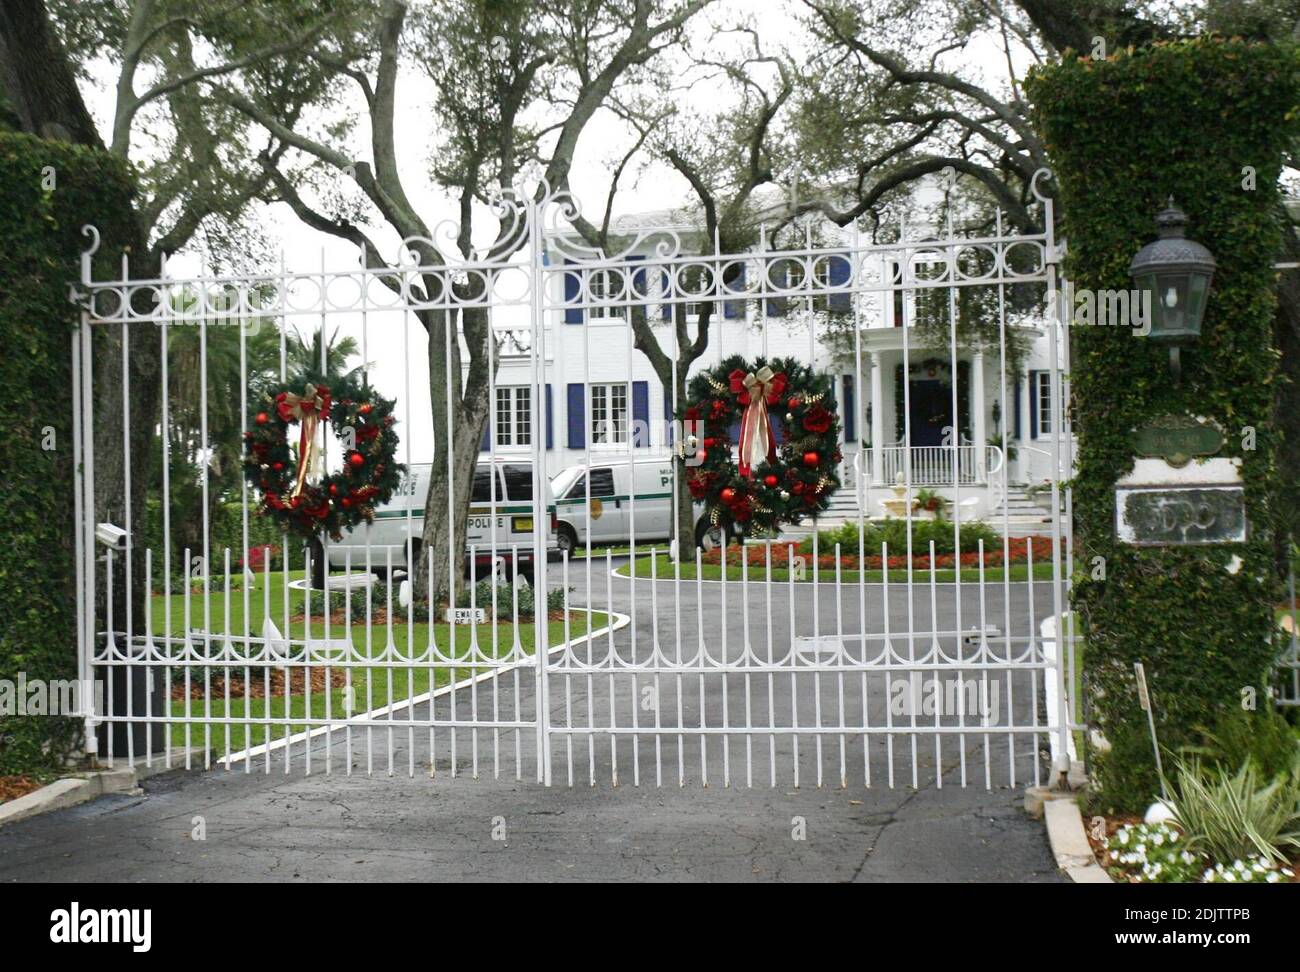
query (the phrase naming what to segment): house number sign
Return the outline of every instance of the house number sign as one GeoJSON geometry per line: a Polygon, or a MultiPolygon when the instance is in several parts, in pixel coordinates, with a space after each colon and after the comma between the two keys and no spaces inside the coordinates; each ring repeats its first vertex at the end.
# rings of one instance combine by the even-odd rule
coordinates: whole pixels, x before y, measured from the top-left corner
{"type": "Polygon", "coordinates": [[[1118,539],[1131,544],[1147,546],[1194,545],[1243,542],[1247,539],[1244,488],[1240,486],[1207,486],[1135,487],[1116,487],[1116,530],[1118,539]]]}

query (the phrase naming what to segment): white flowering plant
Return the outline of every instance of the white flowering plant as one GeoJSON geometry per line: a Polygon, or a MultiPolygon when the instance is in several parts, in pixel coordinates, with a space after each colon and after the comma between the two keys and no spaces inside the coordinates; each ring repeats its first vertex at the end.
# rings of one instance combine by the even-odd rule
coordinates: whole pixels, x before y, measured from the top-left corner
{"type": "Polygon", "coordinates": [[[1292,880],[1293,871],[1259,855],[1235,860],[1229,864],[1212,862],[1206,854],[1195,849],[1177,827],[1167,822],[1121,826],[1106,842],[1111,874],[1118,879],[1138,883],[1280,883],[1292,880]]]}

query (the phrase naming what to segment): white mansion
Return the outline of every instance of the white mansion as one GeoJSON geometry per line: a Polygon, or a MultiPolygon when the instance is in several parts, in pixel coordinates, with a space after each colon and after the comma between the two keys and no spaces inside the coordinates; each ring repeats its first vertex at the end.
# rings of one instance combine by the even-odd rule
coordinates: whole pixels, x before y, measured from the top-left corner
{"type": "Polygon", "coordinates": [[[642,314],[667,355],[674,356],[674,303],[685,303],[689,337],[695,338],[701,304],[688,295],[670,302],[668,285],[654,282],[690,262],[713,266],[716,277],[708,347],[692,371],[710,368],[729,356],[797,357],[832,375],[842,434],[842,488],[833,506],[840,510],[856,509],[859,482],[867,516],[878,516],[907,469],[913,486],[935,489],[952,499],[957,483],[965,517],[992,516],[1013,498],[1023,506],[1020,488],[1052,477],[1058,440],[1059,358],[1054,396],[1044,263],[1030,276],[982,278],[996,308],[991,340],[956,349],[957,390],[952,386],[953,349],[925,347],[916,328],[919,295],[928,289],[946,305],[951,288],[930,283],[914,268],[942,261],[948,249],[983,248],[1001,268],[1007,248],[1039,245],[1017,237],[871,246],[845,242],[776,253],[759,246],[736,281],[723,284],[721,266],[738,260],[711,256],[665,259],[656,248],[656,223],[649,216],[636,221],[648,229],[620,260],[569,258],[576,236],[548,235],[546,264],[566,271],[549,273],[545,303],[541,429],[532,429],[530,351],[504,344],[495,381],[493,419],[482,446],[500,456],[534,449],[533,434],[542,436],[547,474],[553,476],[566,466],[607,458],[664,455],[671,448],[673,407],[647,358],[635,348],[631,314],[642,314]],[[1042,289],[1035,312],[1012,315],[1005,310],[1005,290],[1018,280],[1042,289]],[[807,285],[780,291],[752,285],[752,277],[774,276],[774,261],[785,263],[783,281],[800,274],[807,285]],[[999,352],[1015,333],[1026,350],[1015,368],[999,352]],[[859,267],[880,267],[877,278],[849,281],[850,252],[859,267]],[[716,299],[734,289],[746,299],[716,299]]]}

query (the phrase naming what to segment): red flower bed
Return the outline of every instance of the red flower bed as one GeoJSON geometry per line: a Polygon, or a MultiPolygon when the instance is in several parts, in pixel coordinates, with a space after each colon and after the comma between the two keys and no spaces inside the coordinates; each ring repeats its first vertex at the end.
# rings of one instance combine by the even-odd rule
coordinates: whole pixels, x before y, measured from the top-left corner
{"type": "MultiPolygon", "coordinates": [[[[1011,537],[1005,546],[1008,557],[1004,560],[1004,549],[1001,543],[991,548],[986,544],[983,561],[985,567],[998,567],[1008,563],[1012,565],[1027,563],[1031,543],[1034,563],[1050,562],[1052,555],[1052,541],[1048,536],[1011,537]]],[[[771,567],[778,569],[787,567],[799,555],[800,540],[772,542],[771,567]]],[[[864,567],[869,570],[882,570],[882,558],[877,555],[860,559],[857,554],[842,551],[838,561],[841,569],[854,570],[864,567]]],[[[939,569],[950,569],[957,565],[955,554],[937,554],[932,565],[930,555],[926,554],[911,557],[911,566],[915,569],[928,570],[933,566],[939,569]]],[[[754,544],[749,547],[747,561],[750,567],[764,567],[766,560],[765,546],[754,544]]],[[[961,553],[959,565],[963,568],[977,568],[981,565],[979,551],[961,553]]],[[[817,568],[834,571],[836,565],[836,555],[823,553],[817,557],[817,568]]],[[[727,563],[733,566],[741,566],[743,554],[740,547],[734,545],[728,548],[727,563]]],[[[909,563],[906,555],[888,557],[888,569],[906,569],[909,563]]],[[[702,562],[709,564],[721,564],[721,550],[715,549],[702,553],[702,562]]],[[[805,567],[811,565],[806,558],[805,567]]]]}

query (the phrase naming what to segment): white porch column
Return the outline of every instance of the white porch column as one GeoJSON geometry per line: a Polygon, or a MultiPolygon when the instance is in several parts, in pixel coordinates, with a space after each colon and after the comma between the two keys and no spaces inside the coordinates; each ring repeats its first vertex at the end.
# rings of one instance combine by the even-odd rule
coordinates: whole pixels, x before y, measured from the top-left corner
{"type": "Polygon", "coordinates": [[[984,482],[986,478],[986,444],[987,440],[985,396],[985,366],[983,352],[977,349],[974,353],[972,365],[973,373],[971,404],[974,420],[972,424],[975,453],[975,473],[978,482],[984,482]]]}
{"type": "Polygon", "coordinates": [[[872,426],[871,431],[872,453],[872,481],[874,485],[884,485],[884,418],[882,364],[880,352],[874,351],[870,353],[871,373],[871,388],[872,426]]]}

